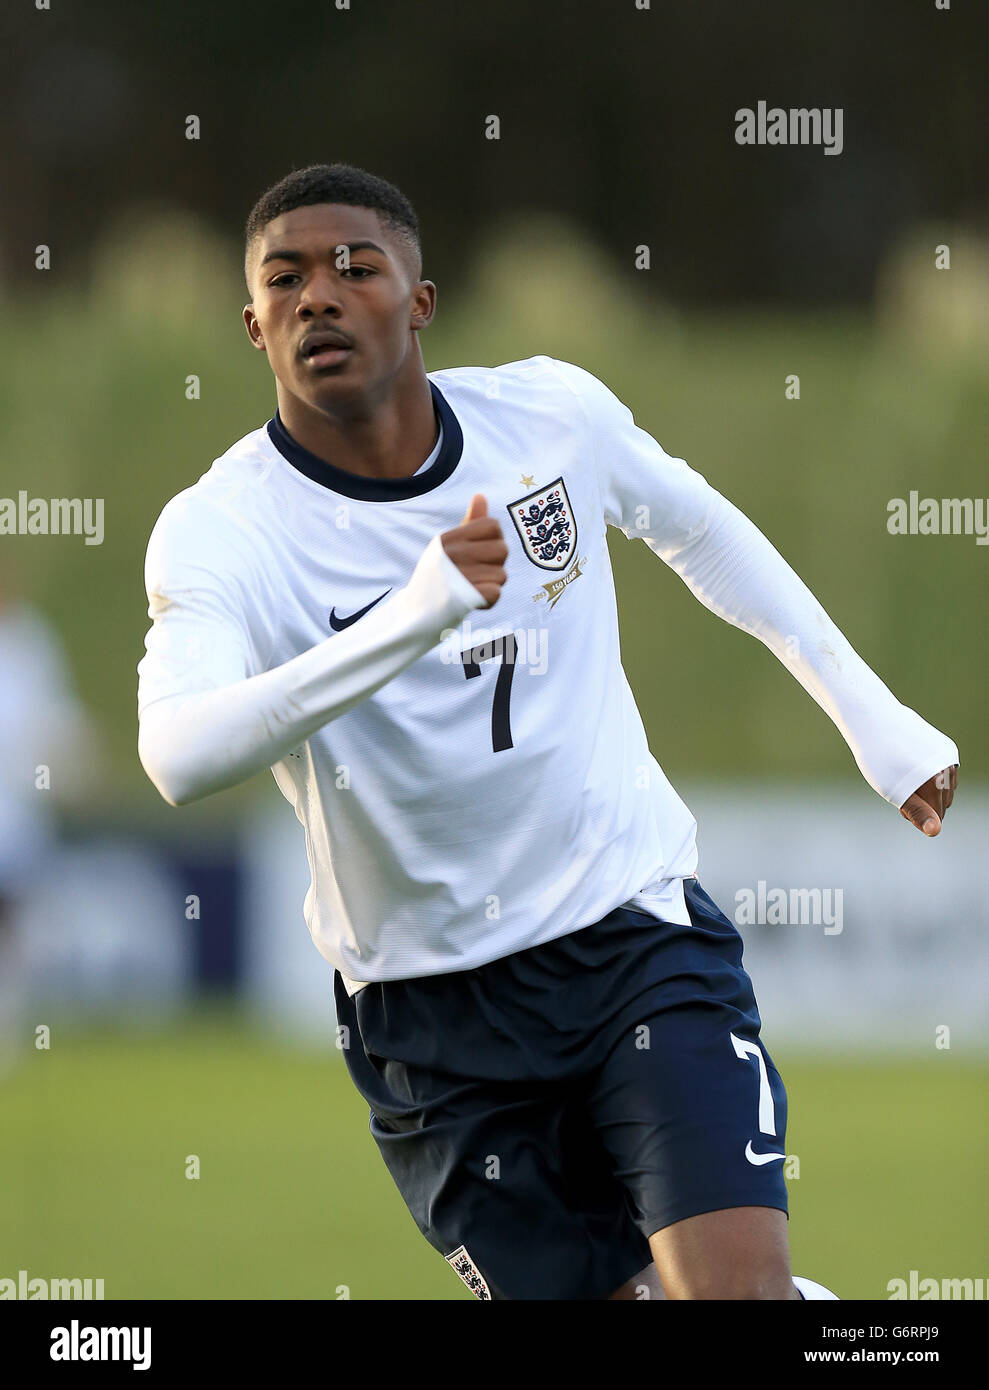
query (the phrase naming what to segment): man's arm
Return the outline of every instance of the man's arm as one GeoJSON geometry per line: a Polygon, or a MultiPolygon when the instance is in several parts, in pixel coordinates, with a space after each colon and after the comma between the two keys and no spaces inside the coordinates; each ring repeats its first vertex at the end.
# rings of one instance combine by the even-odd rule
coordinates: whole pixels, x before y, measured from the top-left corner
{"type": "MultiPolygon", "coordinates": [[[[570,364],[556,364],[583,404],[594,444],[605,519],[631,538],[639,537],[682,578],[695,596],[716,615],[763,641],[837,725],[868,784],[921,828],[949,805],[959,753],[954,743],[897,699],[855,651],[798,575],[753,523],[682,460],[670,458],[650,435],[636,426],[630,411],[596,378],[570,364]],[[933,785],[940,775],[944,788],[933,785]]],[[[939,821],[926,833],[938,833],[939,821]]]]}
{"type": "Polygon", "coordinates": [[[248,645],[234,585],[222,586],[214,568],[183,565],[169,549],[168,528],[149,545],[147,584],[153,626],[146,639],[147,653],[140,663],[138,754],[148,775],[167,802],[177,806],[229,787],[276,763],[323,726],[363,701],[434,646],[476,606],[492,606],[504,581],[507,551],[497,522],[486,516],[482,498],[475,497],[461,526],[435,537],[425,549],[407,585],[353,626],[272,670],[245,677],[248,645]]]}

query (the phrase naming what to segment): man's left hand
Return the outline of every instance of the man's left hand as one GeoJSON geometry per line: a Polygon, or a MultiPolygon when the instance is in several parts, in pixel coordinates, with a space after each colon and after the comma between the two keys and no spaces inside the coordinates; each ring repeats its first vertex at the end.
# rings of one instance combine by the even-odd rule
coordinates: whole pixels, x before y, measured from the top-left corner
{"type": "Polygon", "coordinates": [[[958,764],[936,774],[921,786],[900,808],[900,813],[928,837],[934,837],[940,832],[942,820],[953,799],[953,794],[957,784],[958,764]]]}

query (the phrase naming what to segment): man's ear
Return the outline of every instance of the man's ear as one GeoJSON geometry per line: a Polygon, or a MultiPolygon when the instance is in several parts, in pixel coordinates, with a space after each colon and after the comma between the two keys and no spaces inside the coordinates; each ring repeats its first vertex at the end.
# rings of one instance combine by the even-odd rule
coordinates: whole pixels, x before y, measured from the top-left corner
{"type": "Polygon", "coordinates": [[[258,321],[253,309],[253,304],[249,304],[244,307],[243,316],[246,330],[254,347],[259,350],[266,351],[262,332],[258,321]]]}
{"type": "Polygon", "coordinates": [[[424,280],[418,282],[413,292],[412,305],[412,313],[410,317],[410,327],[415,331],[425,328],[433,319],[435,311],[436,299],[436,285],[432,282],[424,280]]]}

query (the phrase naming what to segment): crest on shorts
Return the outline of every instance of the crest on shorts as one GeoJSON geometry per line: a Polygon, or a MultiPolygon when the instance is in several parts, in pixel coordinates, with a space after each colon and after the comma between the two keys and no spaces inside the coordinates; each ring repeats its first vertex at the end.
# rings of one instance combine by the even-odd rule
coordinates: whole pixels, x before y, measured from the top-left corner
{"type": "Polygon", "coordinates": [[[562,477],[509,504],[508,509],[528,557],[536,566],[556,571],[565,569],[574,555],[577,537],[576,522],[562,477]]]}
{"type": "Polygon", "coordinates": [[[491,1296],[486,1284],[479,1271],[467,1252],[466,1247],[462,1245],[453,1252],[445,1257],[447,1261],[467,1286],[470,1291],[480,1300],[491,1301],[491,1296]]]}

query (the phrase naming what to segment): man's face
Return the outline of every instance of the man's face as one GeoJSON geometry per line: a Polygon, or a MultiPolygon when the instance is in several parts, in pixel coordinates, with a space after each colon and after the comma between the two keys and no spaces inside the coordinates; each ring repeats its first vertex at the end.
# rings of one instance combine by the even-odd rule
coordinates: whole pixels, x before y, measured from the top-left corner
{"type": "Polygon", "coordinates": [[[254,298],[244,311],[245,325],[254,345],[267,353],[273,373],[283,389],[316,408],[338,405],[342,400],[365,398],[394,379],[414,345],[413,333],[430,322],[435,304],[435,286],[417,279],[412,251],[381,222],[373,210],[337,204],[319,204],[295,209],[266,224],[254,246],[248,270],[254,298]]]}

